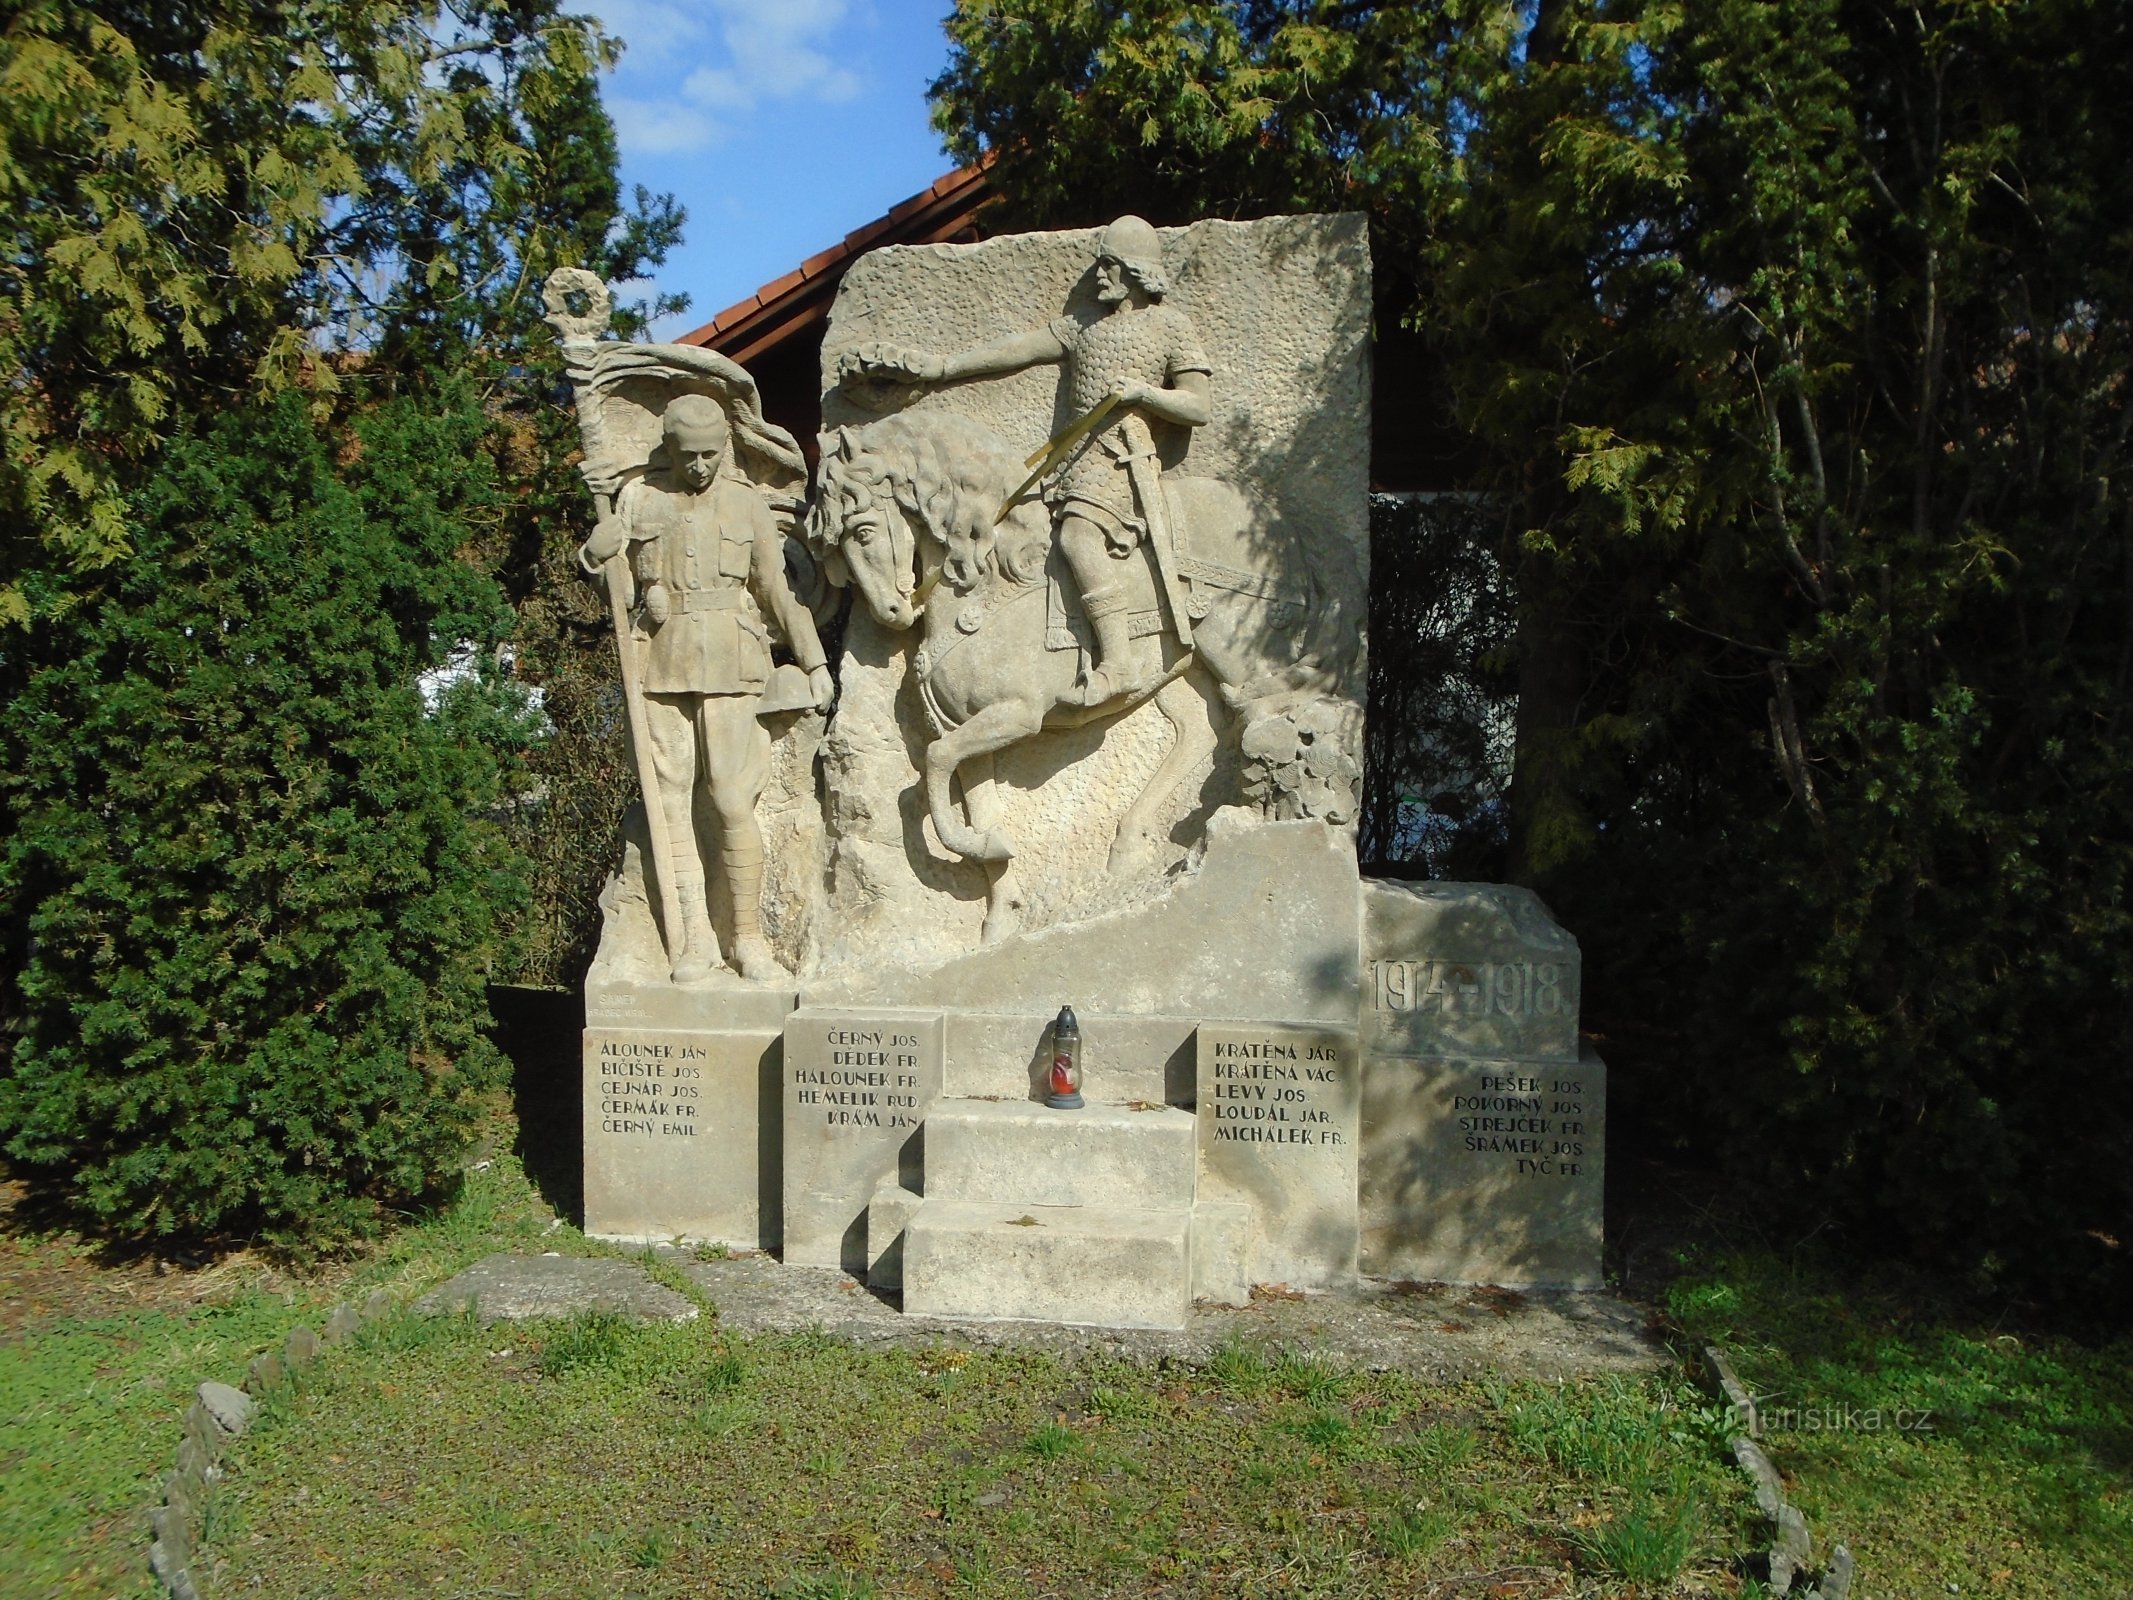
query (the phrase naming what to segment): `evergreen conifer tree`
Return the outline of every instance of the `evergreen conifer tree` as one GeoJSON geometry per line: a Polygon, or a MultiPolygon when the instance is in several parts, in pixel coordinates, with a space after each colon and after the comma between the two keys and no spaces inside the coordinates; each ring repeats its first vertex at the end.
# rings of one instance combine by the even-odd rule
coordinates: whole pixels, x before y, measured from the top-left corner
{"type": "Polygon", "coordinates": [[[0,1087],[0,1121],[15,1159],[62,1170],[93,1217],[128,1231],[250,1234],[290,1245],[362,1230],[449,1171],[498,1062],[482,1034],[485,981],[524,895],[519,864],[486,814],[506,799],[531,714],[521,700],[445,670],[455,641],[494,644],[512,621],[493,584],[455,557],[467,523],[495,509],[479,407],[388,403],[331,437],[290,397],[231,413],[174,443],[127,510],[133,552],[115,568],[103,602],[57,622],[56,660],[0,713],[0,799],[13,820],[0,875],[26,908],[25,1026],[0,1087]]]}
{"type": "Polygon", "coordinates": [[[960,155],[994,154],[993,176],[1023,222],[1088,225],[1130,206],[1164,221],[1307,208],[1367,210],[1388,321],[1410,323],[1430,354],[1409,373],[1468,441],[1461,483],[1499,516],[1494,551],[1518,605],[1513,871],[1542,889],[1587,949],[1587,1014],[1618,1069],[1616,1131],[1715,1152],[1817,1221],[2076,1300],[2133,1289],[2133,1171],[2120,1157],[2133,1121],[2112,1077],[2128,1050],[2127,883],[2133,868],[2133,558],[2133,401],[2133,17],[2100,0],[1888,6],[1857,0],[1452,0],[1431,7],[1324,0],[962,0],[935,114],[960,155]]]}
{"type": "Polygon", "coordinates": [[[596,76],[619,47],[556,0],[145,6],[126,0],[31,0],[0,23],[0,207],[9,221],[0,320],[0,515],[13,529],[0,568],[0,1147],[111,1225],[195,1235],[263,1230],[293,1243],[358,1228],[450,1173],[478,1089],[494,1075],[482,978],[509,974],[527,899],[525,858],[492,817],[542,816],[528,762],[602,742],[594,693],[552,693],[553,732],[497,682],[514,599],[533,664],[566,684],[604,669],[594,619],[573,614],[553,569],[585,508],[564,471],[571,417],[539,317],[541,280],[561,263],[634,279],[678,237],[679,211],[642,191],[625,207],[596,76]],[[475,670],[429,710],[419,685],[453,662],[475,670]]]}

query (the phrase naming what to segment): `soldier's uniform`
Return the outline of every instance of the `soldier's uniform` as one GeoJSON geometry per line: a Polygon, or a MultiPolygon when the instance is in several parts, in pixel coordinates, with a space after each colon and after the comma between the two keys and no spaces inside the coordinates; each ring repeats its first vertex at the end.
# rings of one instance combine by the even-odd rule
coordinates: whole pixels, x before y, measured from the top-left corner
{"type": "MultiPolygon", "coordinates": [[[[772,668],[767,611],[803,669],[812,672],[826,661],[811,614],[793,594],[784,576],[782,531],[760,491],[723,475],[701,492],[646,478],[624,487],[614,518],[623,527],[640,596],[637,633],[641,646],[646,733],[659,792],[654,826],[665,823],[683,929],[674,954],[676,981],[698,978],[720,959],[708,918],[704,856],[697,839],[694,801],[701,768],[718,821],[721,863],[732,901],[736,961],[748,976],[775,975],[758,925],[763,855],[755,808],[769,777],[770,738],[756,714],[772,668]]],[[[578,559],[586,571],[598,571],[600,555],[589,540],[578,559]]]]}
{"type": "Polygon", "coordinates": [[[633,573],[649,605],[654,587],[664,591],[665,620],[649,628],[644,687],[648,694],[760,695],[771,671],[770,636],[762,614],[768,608],[804,670],[823,664],[810,613],[792,595],[783,575],[783,543],[773,515],[758,491],[724,478],[698,496],[642,480],[627,487],[616,510],[630,529],[633,573]]]}

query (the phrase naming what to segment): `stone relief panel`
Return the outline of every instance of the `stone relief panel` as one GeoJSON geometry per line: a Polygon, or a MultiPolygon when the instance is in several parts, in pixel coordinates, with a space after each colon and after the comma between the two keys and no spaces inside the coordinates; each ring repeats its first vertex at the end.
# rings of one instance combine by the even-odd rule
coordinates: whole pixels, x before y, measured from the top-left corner
{"type": "Polygon", "coordinates": [[[924,968],[1005,938],[1146,903],[1191,869],[1213,811],[1238,805],[1265,819],[1352,822],[1360,759],[1367,565],[1369,259],[1360,218],[1297,217],[1156,231],[1126,218],[1107,229],[1004,237],[976,245],[882,249],[856,262],[841,288],[825,346],[824,452],[807,532],[815,559],[854,591],[836,713],[823,741],[825,883],[802,951],[803,975],[884,964],[924,968]]]}

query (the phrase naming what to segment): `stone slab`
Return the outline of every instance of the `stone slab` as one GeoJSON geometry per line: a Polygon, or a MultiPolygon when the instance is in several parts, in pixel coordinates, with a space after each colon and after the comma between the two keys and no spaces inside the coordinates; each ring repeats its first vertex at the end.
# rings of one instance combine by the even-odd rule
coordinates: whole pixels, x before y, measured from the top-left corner
{"type": "Polygon", "coordinates": [[[1319,1289],[1351,1283],[1357,1272],[1357,1187],[1361,1085],[1356,1035],[1352,1029],[1269,1023],[1204,1023],[1198,1033],[1200,1195],[1205,1198],[1249,1205],[1256,1220],[1247,1268],[1251,1283],[1282,1283],[1293,1289],[1319,1289]]]}
{"type": "Polygon", "coordinates": [[[1451,1056],[1576,1061],[1581,967],[1578,945],[1530,890],[1504,885],[1369,880],[1364,887],[1362,1026],[1364,1054],[1434,1058],[1451,1056]]]}
{"type": "Polygon", "coordinates": [[[1525,1287],[1591,1288],[1600,1286],[1605,1143],[1606,1067],[1589,1049],[1575,1064],[1370,1057],[1365,1064],[1361,1182],[1362,1270],[1381,1277],[1525,1287]]]}
{"type": "MultiPolygon", "coordinates": [[[[1194,1035],[1198,1017],[1113,1014],[1103,1009],[1104,997],[1092,995],[1088,1006],[1073,1000],[1082,1032],[1081,1056],[1085,1099],[1115,1104],[1138,1101],[1190,1105],[1195,1093],[1194,1035]]],[[[1050,1032],[1058,1007],[1048,1011],[1014,1014],[960,1011],[947,1012],[947,1065],[944,1093],[953,1097],[993,1096],[1041,1101],[1046,1091],[1050,1058],[1050,1032]]]]}
{"type": "Polygon", "coordinates": [[[1359,880],[1352,831],[1313,821],[1267,823],[1233,806],[1210,818],[1204,855],[1158,899],[1120,911],[1046,929],[950,960],[929,971],[887,970],[806,984],[802,996],[806,1006],[900,1006],[1053,1017],[1063,1003],[1115,1016],[1280,1017],[1353,1027],[1359,977],[1359,880]]]}
{"type": "Polygon", "coordinates": [[[943,1099],[931,1109],[925,1131],[925,1194],[930,1198],[1032,1206],[1117,1206],[1169,1210],[1190,1209],[1195,1194],[1195,1120],[1194,1114],[1158,1104],[1131,1107],[1090,1104],[1076,1110],[1057,1110],[1026,1101],[943,1099]]]}
{"type": "Polygon", "coordinates": [[[867,1234],[865,1282],[871,1291],[898,1292],[902,1288],[904,1244],[908,1225],[922,1203],[922,1196],[894,1181],[878,1187],[868,1204],[866,1219],[867,1234]]]}
{"type": "Polygon", "coordinates": [[[1192,1293],[1195,1301],[1234,1306],[1250,1304],[1253,1216],[1251,1208],[1243,1203],[1201,1200],[1194,1205],[1192,1216],[1192,1293]]]}
{"type": "Polygon", "coordinates": [[[907,1312],[963,1320],[1016,1320],[1117,1328],[1182,1329],[1190,1309],[1190,1213],[1115,1207],[1023,1207],[929,1198],[912,1219],[905,1237],[904,1306],[907,1312]]]}
{"type": "Polygon", "coordinates": [[[659,1252],[715,1306],[722,1330],[749,1335],[817,1330],[859,1346],[917,1348],[948,1344],[1043,1350],[1070,1362],[1121,1358],[1149,1364],[1168,1361],[1202,1364],[1226,1346],[1243,1340],[1272,1351],[1300,1346],[1361,1371],[1399,1370],[1433,1381],[1453,1381],[1491,1374],[1529,1376],[1551,1382],[1583,1373],[1654,1371],[1673,1360],[1650,1335],[1647,1309],[1612,1293],[1540,1292],[1520,1294],[1442,1284],[1395,1284],[1365,1279],[1346,1289],[1295,1299],[1261,1297],[1240,1308],[1204,1302],[1193,1307],[1184,1331],[1067,1327],[1028,1322],[953,1322],[902,1312],[854,1278],[835,1270],[788,1267],[769,1255],[754,1254],[700,1261],[685,1251],[659,1252]]]}
{"type": "Polygon", "coordinates": [[[584,1030],[584,1230],[589,1236],[622,1242],[699,1241],[751,1249],[776,1245],[780,1232],[782,1152],[777,1134],[783,1033],[596,1026],[584,1030]]]}
{"type": "Polygon", "coordinates": [[[783,1256],[793,1264],[842,1267],[862,1277],[867,1269],[867,1207],[882,1181],[903,1174],[908,1188],[918,1189],[923,1157],[923,1121],[941,1090],[946,1026],[940,1013],[894,1009],[801,1008],[788,1017],[785,1030],[783,1106],[783,1256]]]}
{"type": "Polygon", "coordinates": [[[1736,1460],[1749,1479],[1758,1509],[1763,1516],[1774,1520],[1784,1503],[1782,1479],[1768,1456],[1754,1440],[1745,1435],[1736,1435],[1731,1443],[1736,1460]]]}
{"type": "Polygon", "coordinates": [[[1829,1566],[1824,1573],[1820,1586],[1822,1600],[1847,1600],[1855,1574],[1855,1560],[1848,1548],[1840,1544],[1834,1548],[1829,1566]]]}
{"type": "Polygon", "coordinates": [[[723,971],[689,986],[663,981],[633,981],[608,976],[596,968],[584,987],[587,1026],[602,1028],[672,1029],[694,1031],[777,1031],[797,1002],[796,986],[749,983],[723,971]]]}
{"type": "Polygon", "coordinates": [[[594,1310],[605,1310],[640,1321],[688,1321],[700,1315],[699,1308],[683,1295],[653,1281],[638,1263],[611,1258],[590,1258],[549,1255],[530,1257],[498,1252],[473,1265],[415,1302],[414,1311],[426,1315],[449,1315],[469,1310],[483,1321],[563,1318],[594,1310]]]}
{"type": "Polygon", "coordinates": [[[243,1434],[249,1427],[256,1410],[255,1401],[241,1390],[216,1381],[207,1381],[198,1386],[197,1397],[217,1426],[225,1434],[233,1437],[243,1434]]]}

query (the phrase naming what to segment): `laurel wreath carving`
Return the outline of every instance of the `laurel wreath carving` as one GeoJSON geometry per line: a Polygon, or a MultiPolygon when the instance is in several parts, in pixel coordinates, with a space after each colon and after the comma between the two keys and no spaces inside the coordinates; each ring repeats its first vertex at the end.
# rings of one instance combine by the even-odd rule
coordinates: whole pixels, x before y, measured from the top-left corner
{"type": "Polygon", "coordinates": [[[563,342],[583,342],[592,340],[607,330],[612,310],[612,295],[606,283],[596,274],[584,268],[564,267],[552,271],[545,281],[542,293],[546,314],[544,318],[563,342]],[[585,311],[581,314],[571,311],[570,296],[581,293],[585,298],[585,311]]]}

